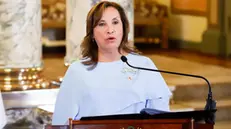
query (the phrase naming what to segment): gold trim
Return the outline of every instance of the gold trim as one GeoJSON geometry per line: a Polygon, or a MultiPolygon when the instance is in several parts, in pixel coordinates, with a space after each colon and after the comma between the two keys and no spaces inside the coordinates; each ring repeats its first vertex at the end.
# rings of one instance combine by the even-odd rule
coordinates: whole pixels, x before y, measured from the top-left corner
{"type": "Polygon", "coordinates": [[[22,72],[41,72],[42,71],[42,67],[35,67],[31,68],[0,68],[0,73],[7,73],[22,72]]]}
{"type": "MultiPolygon", "coordinates": [[[[174,7],[174,0],[171,0],[171,4],[170,2],[171,6],[171,10],[172,14],[183,14],[187,15],[200,16],[207,16],[208,14],[208,12],[207,5],[205,10],[198,10],[198,8],[187,8],[189,9],[185,8],[184,9],[180,8],[174,7]]],[[[205,1],[208,2],[208,0],[205,1]]]]}
{"type": "Polygon", "coordinates": [[[42,78],[41,74],[42,68],[40,67],[36,67],[34,68],[10,68],[0,69],[0,90],[3,91],[12,91],[36,89],[40,89],[49,88],[50,86],[50,82],[42,78]]]}
{"type": "Polygon", "coordinates": [[[209,29],[210,28],[219,28],[219,23],[218,19],[219,21],[218,17],[219,19],[219,15],[218,12],[219,8],[220,4],[219,6],[219,1],[217,0],[213,0],[213,5],[215,1],[216,5],[216,10],[215,10],[211,7],[212,3],[212,0],[208,0],[208,8],[207,6],[208,10],[207,18],[208,20],[207,21],[209,29]],[[213,23],[211,20],[211,14],[212,12],[216,12],[216,14],[215,14],[217,19],[216,20],[215,22],[217,23],[213,23]]]}

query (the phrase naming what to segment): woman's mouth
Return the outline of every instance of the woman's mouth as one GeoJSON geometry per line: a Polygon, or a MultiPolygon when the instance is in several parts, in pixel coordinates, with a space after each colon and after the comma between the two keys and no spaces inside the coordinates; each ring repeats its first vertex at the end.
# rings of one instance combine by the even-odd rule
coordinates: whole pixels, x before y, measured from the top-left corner
{"type": "Polygon", "coordinates": [[[110,37],[106,39],[106,40],[110,42],[113,42],[117,39],[114,37],[110,37]]]}

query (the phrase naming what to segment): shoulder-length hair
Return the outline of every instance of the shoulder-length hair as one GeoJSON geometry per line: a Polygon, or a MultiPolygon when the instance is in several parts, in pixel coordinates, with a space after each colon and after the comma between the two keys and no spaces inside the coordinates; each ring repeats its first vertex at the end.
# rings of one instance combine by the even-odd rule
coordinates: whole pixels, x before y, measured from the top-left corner
{"type": "Polygon", "coordinates": [[[114,2],[105,1],[101,1],[103,2],[100,2],[91,8],[91,9],[88,13],[86,21],[87,25],[86,26],[86,35],[83,40],[81,44],[81,53],[83,58],[88,59],[82,62],[85,65],[89,65],[90,67],[89,69],[91,70],[95,68],[98,62],[98,47],[93,37],[94,37],[93,30],[97,25],[101,18],[106,8],[111,7],[117,9],[120,15],[123,26],[123,35],[121,43],[118,49],[119,53],[120,53],[123,51],[129,53],[139,53],[137,49],[135,47],[131,46],[129,42],[128,41],[128,34],[130,29],[129,26],[129,22],[127,18],[126,14],[123,8],[118,4],[114,2]]]}

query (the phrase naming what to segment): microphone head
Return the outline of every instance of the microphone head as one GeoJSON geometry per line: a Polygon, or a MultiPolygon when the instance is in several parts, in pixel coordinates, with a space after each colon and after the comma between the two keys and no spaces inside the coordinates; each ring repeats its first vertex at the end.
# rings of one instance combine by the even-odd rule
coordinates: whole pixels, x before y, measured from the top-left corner
{"type": "Polygon", "coordinates": [[[123,62],[127,62],[127,58],[125,56],[121,56],[121,59],[123,62]]]}

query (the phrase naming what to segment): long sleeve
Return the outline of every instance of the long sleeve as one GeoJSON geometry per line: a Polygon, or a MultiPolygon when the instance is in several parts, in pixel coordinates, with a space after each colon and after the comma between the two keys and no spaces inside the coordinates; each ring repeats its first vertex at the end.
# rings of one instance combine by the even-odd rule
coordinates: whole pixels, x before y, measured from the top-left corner
{"type": "Polygon", "coordinates": [[[79,75],[81,75],[80,71],[77,66],[79,65],[75,65],[75,67],[72,63],[72,65],[70,65],[65,75],[60,88],[56,101],[55,108],[52,121],[52,125],[63,125],[68,124],[68,119],[70,118],[74,118],[77,113],[78,115],[79,110],[79,106],[78,104],[81,97],[81,92],[82,88],[81,79],[79,75]]]}
{"type": "MultiPolygon", "coordinates": [[[[152,108],[165,111],[170,111],[169,105],[169,101],[172,94],[164,79],[161,74],[162,73],[156,72],[149,72],[147,78],[148,76],[148,84],[147,84],[149,95],[150,96],[148,100],[148,108],[152,108]]],[[[157,68],[153,62],[149,57],[147,63],[147,67],[148,67],[152,69],[157,69],[157,68]]]]}

